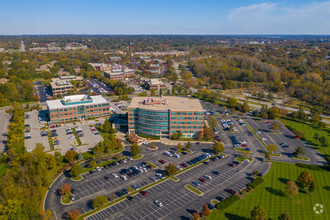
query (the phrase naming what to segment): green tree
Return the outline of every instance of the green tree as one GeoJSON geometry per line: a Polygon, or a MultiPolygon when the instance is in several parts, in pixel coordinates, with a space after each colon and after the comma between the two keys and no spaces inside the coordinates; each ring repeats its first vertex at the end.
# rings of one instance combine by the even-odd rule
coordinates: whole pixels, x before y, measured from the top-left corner
{"type": "Polygon", "coordinates": [[[181,143],[178,143],[177,145],[177,149],[180,150],[182,150],[183,146],[181,143]]]}
{"type": "Polygon", "coordinates": [[[82,161],[84,158],[82,154],[80,152],[77,156],[77,160],[82,161]]]}
{"type": "Polygon", "coordinates": [[[218,125],[218,121],[215,117],[211,117],[208,119],[208,123],[211,128],[216,128],[218,125]]]}
{"type": "Polygon", "coordinates": [[[102,207],[108,202],[108,198],[107,197],[103,195],[100,195],[96,197],[93,199],[93,206],[94,208],[98,208],[102,207]]]}
{"type": "Polygon", "coordinates": [[[321,136],[319,139],[321,146],[322,147],[324,148],[325,151],[326,146],[327,148],[329,144],[325,136],[321,136]]]}
{"type": "Polygon", "coordinates": [[[186,147],[186,149],[190,150],[192,147],[192,145],[189,140],[186,147]]]}
{"type": "Polygon", "coordinates": [[[77,155],[77,152],[73,150],[68,150],[65,155],[64,158],[67,162],[72,163],[77,155]]]}
{"type": "Polygon", "coordinates": [[[299,191],[299,188],[294,181],[288,181],[286,186],[286,190],[289,195],[290,199],[291,199],[293,195],[297,195],[299,191]]]}
{"type": "Polygon", "coordinates": [[[177,171],[177,169],[175,165],[176,164],[170,163],[166,166],[165,167],[165,171],[166,175],[171,176],[175,175],[177,171]]]}
{"type": "Polygon", "coordinates": [[[266,211],[264,210],[262,206],[256,206],[251,212],[251,216],[252,220],[266,220],[268,219],[266,211]]]}
{"type": "Polygon", "coordinates": [[[88,164],[90,168],[95,168],[96,166],[96,162],[93,160],[91,160],[88,164]]]}
{"type": "Polygon", "coordinates": [[[70,175],[73,177],[77,177],[81,174],[83,169],[82,168],[78,163],[73,163],[73,166],[72,164],[70,175]]]}
{"type": "Polygon", "coordinates": [[[151,89],[150,94],[151,96],[155,96],[156,94],[154,89],[151,89]]]}
{"type": "Polygon", "coordinates": [[[307,171],[303,171],[303,173],[302,171],[298,177],[297,182],[300,186],[304,188],[309,187],[310,187],[310,186],[314,180],[314,178],[311,174],[311,173],[307,171]]]}
{"type": "Polygon", "coordinates": [[[271,128],[276,131],[280,130],[280,127],[278,122],[276,121],[274,121],[271,128]]]}
{"type": "Polygon", "coordinates": [[[274,152],[277,150],[276,146],[273,144],[271,144],[268,146],[271,151],[274,152]]]}
{"type": "Polygon", "coordinates": [[[219,142],[217,142],[213,145],[213,149],[216,154],[219,153],[223,152],[224,151],[224,147],[223,143],[219,142]]]}
{"type": "Polygon", "coordinates": [[[318,133],[314,133],[313,139],[314,138],[317,142],[319,139],[319,134],[318,133]]]}
{"type": "Polygon", "coordinates": [[[141,150],[139,146],[135,143],[133,143],[130,151],[132,156],[135,156],[141,152],[141,150]]]}
{"type": "Polygon", "coordinates": [[[269,152],[265,152],[265,159],[269,161],[271,160],[271,153],[269,152]]]}
{"type": "Polygon", "coordinates": [[[227,101],[229,106],[232,107],[233,107],[237,106],[238,102],[236,98],[232,97],[228,97],[227,101]]]}
{"type": "Polygon", "coordinates": [[[296,156],[300,156],[305,155],[306,152],[305,151],[303,147],[302,146],[298,146],[296,150],[295,149],[295,154],[296,156]]]}
{"type": "Polygon", "coordinates": [[[105,120],[105,123],[103,125],[103,131],[106,133],[110,133],[110,130],[111,126],[109,120],[105,120]]]}

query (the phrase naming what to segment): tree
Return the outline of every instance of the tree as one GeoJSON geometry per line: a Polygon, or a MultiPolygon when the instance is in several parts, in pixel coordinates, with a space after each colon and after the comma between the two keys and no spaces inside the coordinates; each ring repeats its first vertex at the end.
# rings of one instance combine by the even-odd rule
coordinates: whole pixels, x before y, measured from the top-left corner
{"type": "Polygon", "coordinates": [[[213,145],[213,149],[216,154],[224,151],[224,147],[223,143],[219,142],[217,142],[213,145]]]}
{"type": "Polygon", "coordinates": [[[302,146],[298,146],[296,150],[295,149],[295,154],[296,156],[300,156],[305,155],[306,152],[305,151],[303,147],[302,146]]]}
{"type": "Polygon", "coordinates": [[[232,97],[228,97],[227,101],[229,106],[232,107],[233,107],[237,106],[238,102],[236,98],[232,97]]]}
{"type": "Polygon", "coordinates": [[[211,212],[207,204],[205,204],[204,203],[203,208],[201,212],[202,216],[206,216],[210,215],[211,212]]]}
{"type": "Polygon", "coordinates": [[[297,137],[303,137],[304,135],[304,133],[298,130],[294,130],[293,132],[296,136],[297,137]]]}
{"type": "Polygon", "coordinates": [[[81,216],[81,212],[76,209],[72,209],[68,214],[67,218],[71,220],[76,220],[81,216]]]}
{"type": "Polygon", "coordinates": [[[265,159],[269,161],[271,160],[271,153],[269,152],[265,152],[265,159]]]}
{"type": "Polygon", "coordinates": [[[277,150],[276,146],[273,144],[271,144],[268,146],[271,151],[274,152],[277,150]]]}
{"type": "Polygon", "coordinates": [[[133,143],[131,148],[130,152],[132,156],[135,156],[141,152],[141,150],[139,146],[135,143],[133,143]]]}
{"type": "Polygon", "coordinates": [[[166,175],[171,176],[175,175],[176,171],[177,173],[177,169],[175,165],[176,164],[170,163],[166,166],[165,167],[165,171],[166,175]]]}
{"type": "Polygon", "coordinates": [[[286,190],[289,195],[290,199],[293,195],[297,195],[299,191],[299,188],[294,181],[288,181],[286,186],[286,190]]]}
{"type": "Polygon", "coordinates": [[[178,143],[177,145],[177,149],[180,150],[182,150],[183,146],[181,143],[178,143]]]}
{"type": "Polygon", "coordinates": [[[103,195],[98,195],[100,196],[95,197],[93,201],[93,207],[95,208],[99,208],[101,207],[108,202],[108,198],[107,197],[103,195]]]}
{"type": "Polygon", "coordinates": [[[218,125],[218,121],[215,117],[211,117],[208,119],[208,123],[211,128],[216,128],[218,125]]]}
{"type": "Polygon", "coordinates": [[[135,133],[131,132],[129,135],[129,141],[132,143],[136,143],[138,141],[138,137],[135,133]]]}
{"type": "Polygon", "coordinates": [[[77,154],[78,153],[73,150],[68,150],[65,155],[64,158],[67,162],[72,163],[77,155],[77,154]]]}
{"type": "Polygon", "coordinates": [[[199,212],[194,212],[193,215],[193,219],[191,220],[200,220],[200,216],[199,212]]]}
{"type": "Polygon", "coordinates": [[[77,160],[82,161],[84,158],[82,154],[80,152],[77,156],[77,160]]]}
{"type": "Polygon", "coordinates": [[[310,186],[314,180],[314,178],[311,174],[311,173],[307,171],[303,171],[303,173],[302,171],[298,177],[297,181],[300,186],[304,188],[309,187],[310,187],[310,186]]]}
{"type": "Polygon", "coordinates": [[[111,126],[109,120],[105,120],[105,123],[103,125],[103,131],[106,133],[110,133],[110,130],[111,126]]]}
{"type": "Polygon", "coordinates": [[[314,133],[313,139],[314,138],[317,142],[319,139],[319,134],[318,133],[314,133]]]}
{"type": "Polygon", "coordinates": [[[266,220],[268,219],[266,211],[264,210],[262,206],[256,206],[251,212],[251,218],[254,220],[266,220]]]}
{"type": "Polygon", "coordinates": [[[180,131],[181,132],[177,132],[173,133],[172,138],[172,139],[177,140],[181,140],[183,136],[182,132],[180,131]]]}
{"type": "Polygon", "coordinates": [[[325,136],[321,136],[319,139],[321,146],[322,147],[325,149],[327,147],[328,147],[329,144],[325,136]]]}
{"type": "Polygon", "coordinates": [[[70,193],[71,189],[69,185],[67,184],[63,184],[63,185],[60,190],[60,194],[62,195],[66,195],[66,194],[70,193]]]}
{"type": "Polygon", "coordinates": [[[280,130],[280,127],[277,121],[274,121],[271,128],[276,131],[280,130]]]}
{"type": "Polygon", "coordinates": [[[311,193],[315,191],[315,181],[311,182],[311,183],[309,187],[309,192],[311,193]]]}
{"type": "Polygon", "coordinates": [[[249,111],[250,107],[246,101],[242,104],[241,109],[241,111],[244,112],[244,113],[249,111]]]}
{"type": "Polygon", "coordinates": [[[73,177],[77,177],[81,174],[83,169],[82,168],[78,163],[74,163],[71,168],[70,176],[71,175],[73,177]]]}
{"type": "Polygon", "coordinates": [[[93,160],[91,160],[88,165],[89,165],[90,168],[95,168],[96,166],[96,162],[93,160]]]}
{"type": "Polygon", "coordinates": [[[151,89],[150,94],[150,96],[155,96],[156,94],[155,95],[155,90],[153,89],[151,89]]]}
{"type": "Polygon", "coordinates": [[[186,149],[190,150],[192,147],[192,145],[189,140],[186,147],[186,149]]]}
{"type": "Polygon", "coordinates": [[[291,219],[289,214],[288,213],[285,213],[281,214],[278,218],[278,220],[290,220],[291,219]]]}

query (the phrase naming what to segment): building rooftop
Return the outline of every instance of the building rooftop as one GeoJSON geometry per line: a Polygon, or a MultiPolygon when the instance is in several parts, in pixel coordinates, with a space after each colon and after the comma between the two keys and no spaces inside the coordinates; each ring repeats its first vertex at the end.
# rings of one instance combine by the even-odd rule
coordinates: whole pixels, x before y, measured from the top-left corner
{"type": "Polygon", "coordinates": [[[101,104],[108,103],[108,102],[104,97],[100,95],[96,96],[80,95],[73,95],[71,96],[66,96],[62,99],[47,101],[46,102],[48,109],[51,110],[60,108],[64,108],[81,105],[101,104]]]}
{"type": "Polygon", "coordinates": [[[146,82],[150,85],[157,85],[162,84],[160,85],[165,84],[163,82],[158,79],[150,79],[150,80],[146,82]]]}
{"type": "Polygon", "coordinates": [[[193,99],[180,97],[172,96],[163,96],[161,97],[133,97],[131,102],[128,108],[141,108],[153,110],[166,110],[170,109],[172,111],[204,111],[203,107],[202,107],[200,102],[199,99],[193,99]]]}

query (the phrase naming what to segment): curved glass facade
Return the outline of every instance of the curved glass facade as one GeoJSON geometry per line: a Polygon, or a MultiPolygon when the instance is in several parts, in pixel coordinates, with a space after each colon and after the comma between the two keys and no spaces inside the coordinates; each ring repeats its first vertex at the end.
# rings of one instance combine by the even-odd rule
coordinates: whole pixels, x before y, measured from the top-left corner
{"type": "Polygon", "coordinates": [[[148,135],[155,135],[168,134],[169,132],[169,111],[161,111],[147,110],[139,108],[134,110],[135,116],[136,116],[134,121],[135,127],[135,129],[138,133],[148,135]]]}

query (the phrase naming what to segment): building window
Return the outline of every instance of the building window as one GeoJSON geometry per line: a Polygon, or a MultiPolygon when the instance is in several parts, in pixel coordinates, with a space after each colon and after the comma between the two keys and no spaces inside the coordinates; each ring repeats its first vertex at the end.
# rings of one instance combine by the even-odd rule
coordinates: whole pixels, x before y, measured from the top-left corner
{"type": "Polygon", "coordinates": [[[175,117],[171,117],[171,119],[175,119],[175,117]]]}
{"type": "Polygon", "coordinates": [[[197,126],[193,126],[193,129],[197,129],[197,126]]]}
{"type": "Polygon", "coordinates": [[[98,107],[101,107],[101,104],[99,104],[98,107]]]}
{"type": "Polygon", "coordinates": [[[182,129],[186,129],[186,126],[182,126],[182,129]]]}
{"type": "Polygon", "coordinates": [[[171,112],[171,115],[175,115],[175,112],[171,112]]]}
{"type": "Polygon", "coordinates": [[[134,118],[129,118],[129,120],[134,120],[134,118]]]}
{"type": "Polygon", "coordinates": [[[204,118],[202,117],[198,117],[199,120],[202,120],[204,118]]]}
{"type": "Polygon", "coordinates": [[[129,109],[130,112],[133,112],[135,110],[133,109],[129,109]]]}
{"type": "Polygon", "coordinates": [[[199,115],[203,115],[203,112],[198,112],[199,115]]]}
{"type": "Polygon", "coordinates": [[[133,116],[133,113],[128,114],[131,116],[133,116]]]}
{"type": "Polygon", "coordinates": [[[188,112],[188,115],[192,115],[192,112],[188,112]]]}
{"type": "Polygon", "coordinates": [[[181,112],[177,112],[177,115],[181,115],[181,112]]]}
{"type": "Polygon", "coordinates": [[[182,121],[182,124],[186,124],[186,121],[182,121]]]}
{"type": "Polygon", "coordinates": [[[191,124],[190,120],[189,122],[188,120],[187,124],[191,124]]]}
{"type": "Polygon", "coordinates": [[[175,124],[175,121],[171,121],[171,124],[175,124]]]}
{"type": "Polygon", "coordinates": [[[197,122],[195,121],[193,121],[193,124],[197,124],[197,122]]]}
{"type": "Polygon", "coordinates": [[[180,129],[182,127],[180,126],[176,126],[177,129],[180,129]]]}
{"type": "Polygon", "coordinates": [[[179,121],[177,121],[176,124],[181,124],[181,122],[179,121]]]}
{"type": "Polygon", "coordinates": [[[191,126],[187,126],[187,129],[191,129],[191,126]]]}
{"type": "Polygon", "coordinates": [[[196,118],[198,117],[193,117],[194,120],[198,119],[196,118]]]}
{"type": "Polygon", "coordinates": [[[86,109],[90,108],[88,107],[90,106],[86,106],[86,109]]]}
{"type": "Polygon", "coordinates": [[[198,126],[198,129],[202,129],[202,126],[198,126]]]}
{"type": "Polygon", "coordinates": [[[192,113],[195,115],[197,115],[197,112],[192,113]]]}
{"type": "Polygon", "coordinates": [[[198,124],[202,124],[203,123],[199,121],[198,124]]]}
{"type": "Polygon", "coordinates": [[[186,118],[187,117],[182,117],[182,120],[185,120],[186,118]]]}
{"type": "Polygon", "coordinates": [[[174,129],[175,127],[176,126],[171,126],[171,129],[174,129]]]}
{"type": "Polygon", "coordinates": [[[180,117],[176,117],[177,121],[178,120],[182,119],[180,117]]]}
{"type": "Polygon", "coordinates": [[[186,112],[182,112],[182,115],[186,115],[187,113],[186,112]]]}
{"type": "Polygon", "coordinates": [[[60,109],[60,112],[63,112],[63,109],[60,109]]]}

